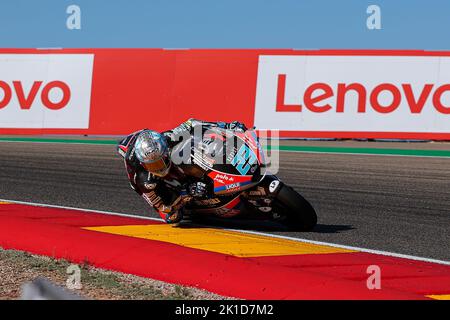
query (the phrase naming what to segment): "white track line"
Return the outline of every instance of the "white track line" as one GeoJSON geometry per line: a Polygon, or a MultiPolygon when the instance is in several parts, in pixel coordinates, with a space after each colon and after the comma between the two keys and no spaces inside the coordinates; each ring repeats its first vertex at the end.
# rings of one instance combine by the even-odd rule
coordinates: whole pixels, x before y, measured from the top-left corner
{"type": "MultiPolygon", "coordinates": [[[[403,254],[357,247],[338,244],[318,241],[300,238],[296,238],[292,237],[273,234],[261,232],[236,229],[223,228],[223,230],[234,231],[250,234],[261,235],[281,239],[285,239],[293,241],[309,243],[313,244],[330,246],[345,249],[364,252],[374,254],[394,257],[413,260],[433,263],[445,265],[450,265],[450,261],[439,260],[403,254]]],[[[0,199],[0,202],[6,202],[26,205],[71,210],[119,216],[148,220],[159,221],[163,221],[162,219],[153,217],[146,217],[122,213],[80,208],[64,206],[46,204],[4,199],[0,199]]]]}

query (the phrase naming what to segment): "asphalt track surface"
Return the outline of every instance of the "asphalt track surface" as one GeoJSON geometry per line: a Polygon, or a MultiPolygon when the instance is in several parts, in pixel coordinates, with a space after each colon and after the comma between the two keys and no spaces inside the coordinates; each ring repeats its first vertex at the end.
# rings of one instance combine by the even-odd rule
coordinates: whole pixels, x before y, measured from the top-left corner
{"type": "MultiPolygon", "coordinates": [[[[313,232],[289,232],[252,224],[248,222],[225,225],[240,229],[261,230],[286,236],[320,241],[450,261],[450,158],[312,153],[281,152],[279,177],[306,197],[316,209],[320,222],[313,232]]],[[[129,188],[122,162],[112,145],[0,142],[0,198],[5,199],[117,212],[139,215],[154,215],[143,200],[129,188]]],[[[310,145],[404,148],[450,150],[450,143],[418,143],[412,144],[352,142],[289,142],[283,144],[310,145]]]]}

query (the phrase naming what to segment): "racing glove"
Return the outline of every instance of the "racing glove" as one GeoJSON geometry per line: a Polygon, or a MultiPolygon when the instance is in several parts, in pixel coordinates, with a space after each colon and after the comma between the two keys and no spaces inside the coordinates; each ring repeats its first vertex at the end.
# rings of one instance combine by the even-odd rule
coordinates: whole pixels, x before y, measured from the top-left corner
{"type": "Polygon", "coordinates": [[[201,182],[196,182],[192,184],[191,184],[188,189],[190,195],[196,198],[199,198],[206,197],[208,193],[207,190],[207,186],[205,183],[201,182]]]}

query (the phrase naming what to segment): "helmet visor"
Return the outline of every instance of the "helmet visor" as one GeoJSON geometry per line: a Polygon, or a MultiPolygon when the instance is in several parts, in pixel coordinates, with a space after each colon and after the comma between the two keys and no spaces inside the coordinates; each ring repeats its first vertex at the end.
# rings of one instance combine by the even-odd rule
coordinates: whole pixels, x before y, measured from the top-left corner
{"type": "Polygon", "coordinates": [[[155,175],[162,176],[164,176],[168,171],[170,164],[168,160],[164,158],[161,158],[161,159],[154,161],[150,163],[142,163],[142,166],[149,172],[155,175]]]}

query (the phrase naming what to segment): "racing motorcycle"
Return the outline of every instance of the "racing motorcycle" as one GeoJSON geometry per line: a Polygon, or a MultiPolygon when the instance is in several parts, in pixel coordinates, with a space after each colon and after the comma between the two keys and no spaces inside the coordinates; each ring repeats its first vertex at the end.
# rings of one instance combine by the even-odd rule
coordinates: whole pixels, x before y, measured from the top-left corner
{"type": "Polygon", "coordinates": [[[264,220],[270,220],[278,222],[293,230],[306,231],[313,229],[317,222],[316,212],[310,203],[291,187],[285,184],[276,177],[268,172],[264,152],[254,129],[243,132],[232,131],[219,128],[214,128],[199,136],[193,135],[188,139],[177,144],[171,151],[172,162],[192,181],[203,181],[207,178],[213,187],[213,196],[203,199],[187,197],[183,208],[185,216],[198,217],[207,215],[229,219],[235,217],[249,216],[264,220]]]}

